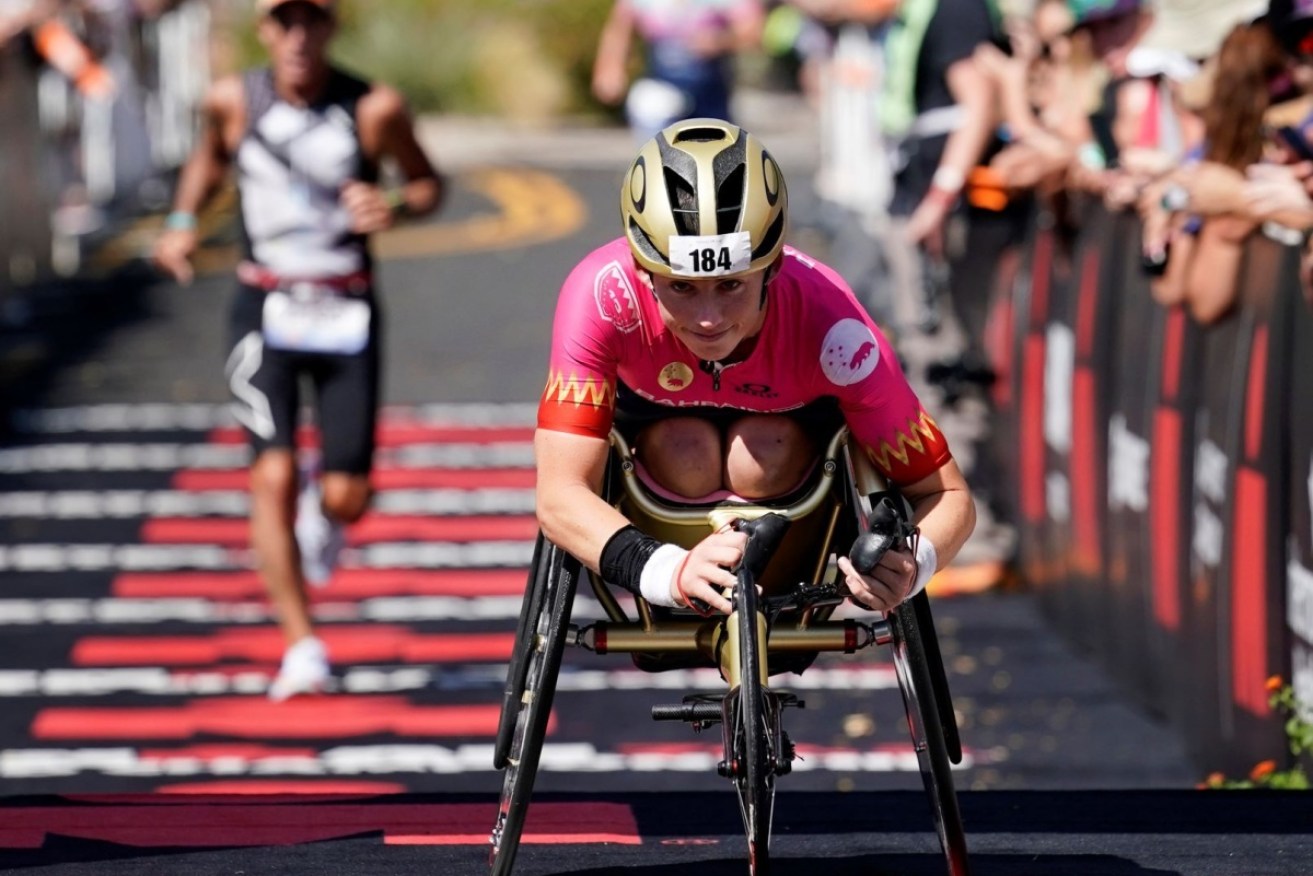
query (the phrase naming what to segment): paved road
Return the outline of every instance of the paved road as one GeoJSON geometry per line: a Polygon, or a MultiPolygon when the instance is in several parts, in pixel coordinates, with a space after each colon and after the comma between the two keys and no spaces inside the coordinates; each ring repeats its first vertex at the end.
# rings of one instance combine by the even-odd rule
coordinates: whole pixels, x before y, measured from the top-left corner
{"type": "MultiPolygon", "coordinates": [[[[0,694],[0,795],[39,793],[264,790],[465,792],[486,800],[499,784],[488,763],[488,738],[532,531],[528,437],[543,372],[555,286],[582,253],[614,233],[617,166],[579,166],[577,149],[557,147],[563,158],[496,155],[496,166],[456,158],[450,207],[437,221],[380,240],[388,330],[387,401],[379,508],[353,532],[346,568],[319,597],[316,608],[343,663],[343,687],[353,693],[271,706],[260,696],[280,651],[244,550],[243,450],[220,407],[229,239],[218,232],[205,261],[214,270],[181,290],[135,268],[43,298],[31,340],[44,351],[11,396],[21,403],[0,453],[0,694]]],[[[958,779],[961,788],[1043,790],[1189,788],[1200,774],[1171,735],[1123,698],[1094,666],[1051,633],[1026,593],[992,591],[941,598],[936,612],[970,760],[958,779]]],[[[586,795],[643,789],[720,794],[732,815],[730,792],[712,771],[714,741],[647,720],[647,708],[714,679],[637,673],[621,659],[570,654],[540,788],[586,795]]],[[[890,667],[881,654],[819,662],[796,686],[809,708],[790,714],[790,731],[805,758],[780,793],[907,790],[917,786],[890,667]]],[[[1003,841],[994,872],[1039,873],[1003,841]]],[[[1103,870],[1057,865],[1044,872],[1167,872],[1117,865],[1103,870]]],[[[804,172],[793,187],[802,214],[808,210],[804,172]]],[[[914,856],[897,858],[908,872],[932,872],[914,856]]],[[[856,862],[866,852],[837,843],[856,862]]],[[[989,812],[988,794],[970,806],[989,812]]]]}

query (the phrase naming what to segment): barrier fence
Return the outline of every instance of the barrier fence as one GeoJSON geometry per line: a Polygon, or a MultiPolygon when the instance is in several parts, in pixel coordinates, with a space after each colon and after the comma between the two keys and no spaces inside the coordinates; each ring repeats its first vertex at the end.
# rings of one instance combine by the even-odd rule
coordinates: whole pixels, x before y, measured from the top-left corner
{"type": "Polygon", "coordinates": [[[994,390],[999,419],[997,452],[1020,524],[1019,560],[1024,578],[1061,632],[1096,656],[1125,689],[1178,728],[1199,765],[1243,776],[1259,760],[1289,761],[1282,719],[1268,707],[1268,678],[1290,680],[1302,701],[1313,704],[1313,311],[1300,293],[1297,250],[1256,233],[1245,246],[1236,309],[1214,325],[1200,326],[1181,308],[1156,304],[1138,259],[1139,220],[1092,205],[1084,210],[1074,235],[1062,235],[1044,215],[1035,224],[1013,279],[997,284],[987,346],[1001,379],[994,390]]]}
{"type": "Polygon", "coordinates": [[[49,218],[53,207],[53,187],[45,172],[48,164],[42,160],[41,137],[38,115],[36,78],[33,67],[18,46],[0,47],[0,258],[0,307],[8,309],[13,288],[27,284],[48,271],[51,247],[49,218]]]}

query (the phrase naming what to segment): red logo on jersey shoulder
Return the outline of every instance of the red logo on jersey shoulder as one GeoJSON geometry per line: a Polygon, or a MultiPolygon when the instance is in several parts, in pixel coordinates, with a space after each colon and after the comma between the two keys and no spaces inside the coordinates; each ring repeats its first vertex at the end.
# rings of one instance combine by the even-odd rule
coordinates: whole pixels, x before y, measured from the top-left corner
{"type": "Polygon", "coordinates": [[[598,273],[595,280],[595,297],[600,315],[623,333],[631,332],[641,324],[641,316],[637,298],[632,285],[618,262],[611,262],[598,273]]]}

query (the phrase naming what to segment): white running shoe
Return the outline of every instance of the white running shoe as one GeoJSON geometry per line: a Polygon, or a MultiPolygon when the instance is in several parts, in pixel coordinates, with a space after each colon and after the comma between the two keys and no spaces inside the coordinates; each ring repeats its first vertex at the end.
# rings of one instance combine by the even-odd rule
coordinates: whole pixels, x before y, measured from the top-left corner
{"type": "Polygon", "coordinates": [[[332,678],[326,648],[321,640],[312,636],[300,640],[288,648],[284,654],[278,675],[269,686],[268,696],[271,701],[281,702],[299,694],[324,692],[331,689],[332,678]]]}
{"type": "Polygon", "coordinates": [[[298,500],[294,531],[301,558],[302,571],[307,583],[319,588],[327,585],[332,575],[345,542],[343,527],[340,523],[330,520],[324,512],[317,477],[309,473],[305,478],[298,500]]]}

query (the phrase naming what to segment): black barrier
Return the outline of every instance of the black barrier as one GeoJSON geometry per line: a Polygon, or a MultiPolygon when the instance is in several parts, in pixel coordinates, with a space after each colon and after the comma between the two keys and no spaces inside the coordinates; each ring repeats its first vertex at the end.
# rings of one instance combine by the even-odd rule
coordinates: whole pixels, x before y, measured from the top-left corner
{"type": "Polygon", "coordinates": [[[1152,418],[1162,371],[1159,334],[1166,328],[1139,259],[1131,256],[1139,247],[1140,228],[1132,214],[1119,214],[1112,219],[1112,256],[1105,262],[1102,295],[1114,314],[1107,340],[1098,346],[1116,353],[1103,358],[1101,381],[1107,388],[1106,419],[1102,420],[1107,443],[1107,484],[1105,558],[1106,598],[1112,609],[1104,642],[1105,660],[1119,677],[1133,682],[1130,688],[1145,707],[1166,712],[1163,693],[1169,686],[1170,653],[1155,633],[1152,600],[1151,528],[1149,524],[1150,464],[1152,418]]]}
{"type": "Polygon", "coordinates": [[[1297,696],[1303,703],[1313,703],[1313,308],[1296,302],[1292,307],[1290,376],[1286,406],[1290,420],[1289,456],[1291,461],[1289,482],[1290,532],[1286,547],[1287,609],[1285,616],[1290,642],[1289,673],[1287,677],[1297,696]]]}
{"type": "Polygon", "coordinates": [[[1010,430],[1016,437],[1015,469],[1018,479],[1014,504],[1021,522],[1018,550],[1023,575],[1036,589],[1050,614],[1059,614],[1066,605],[1057,588],[1066,577],[1065,550],[1047,537],[1048,499],[1046,495],[1045,396],[1048,350],[1048,327],[1055,285],[1064,289],[1069,275],[1069,259],[1049,214],[1039,216],[1036,232],[1015,283],[1016,299],[1012,309],[1014,320],[1012,391],[1017,420],[1010,430]]]}
{"type": "Polygon", "coordinates": [[[1113,613],[1102,582],[1103,509],[1105,501],[1106,442],[1101,425],[1106,402],[1103,377],[1108,350],[1110,285],[1103,281],[1110,269],[1120,263],[1124,243],[1112,233],[1112,218],[1095,203],[1082,207],[1081,233],[1077,236],[1066,277],[1055,273],[1050,292],[1047,322],[1044,329],[1043,404],[1042,429],[1044,445],[1044,555],[1048,563],[1063,569],[1057,614],[1071,638],[1098,652],[1108,647],[1109,624],[1120,622],[1113,613]]]}
{"type": "Polygon", "coordinates": [[[1156,308],[1152,360],[1157,363],[1156,391],[1150,393],[1152,424],[1150,455],[1149,544],[1151,572],[1152,659],[1158,664],[1161,676],[1171,680],[1160,693],[1160,708],[1180,725],[1186,722],[1193,696],[1187,683],[1193,665],[1187,662],[1188,644],[1183,617],[1192,594],[1191,560],[1193,516],[1190,487],[1194,470],[1193,424],[1199,394],[1203,352],[1199,328],[1181,305],[1156,308]]]}
{"type": "Polygon", "coordinates": [[[1288,496],[1290,463],[1286,448],[1289,429],[1286,388],[1290,378],[1291,331],[1298,284],[1296,251],[1257,234],[1247,245],[1239,286],[1241,311],[1251,322],[1245,361],[1245,386],[1242,407],[1231,526],[1234,532],[1230,567],[1231,679],[1230,703],[1234,736],[1227,745],[1263,759],[1282,757],[1285,738],[1271,717],[1266,679],[1283,671],[1288,653],[1285,634],[1285,592],[1283,548],[1290,530],[1288,496]]]}
{"type": "Polygon", "coordinates": [[[43,159],[37,105],[37,90],[35,69],[30,59],[21,49],[21,40],[0,48],[0,303],[17,286],[26,286],[50,273],[51,238],[49,218],[53,203],[50,193],[55,189],[48,177],[49,162],[43,159]]]}
{"type": "Polygon", "coordinates": [[[1085,212],[1068,264],[1054,235],[1041,225],[1030,241],[1013,299],[1012,375],[1008,387],[1015,419],[1005,427],[1015,435],[1022,572],[1056,625],[1070,638],[1092,649],[1124,687],[1178,726],[1202,769],[1245,773],[1256,761],[1283,756],[1281,725],[1268,706],[1268,677],[1291,672],[1304,700],[1313,700],[1313,421],[1313,319],[1298,292],[1296,252],[1258,234],[1245,246],[1236,311],[1212,326],[1199,327],[1180,309],[1154,304],[1138,260],[1139,223],[1130,215],[1113,217],[1096,205],[1085,212]]]}

